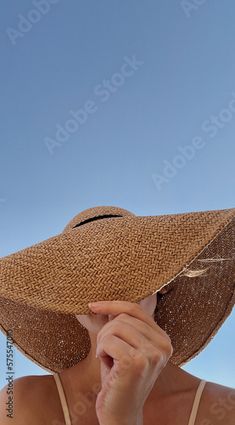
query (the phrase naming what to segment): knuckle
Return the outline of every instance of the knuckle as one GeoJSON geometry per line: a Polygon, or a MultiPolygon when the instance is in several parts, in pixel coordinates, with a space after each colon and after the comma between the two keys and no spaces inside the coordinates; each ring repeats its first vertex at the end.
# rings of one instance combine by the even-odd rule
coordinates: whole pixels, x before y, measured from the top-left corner
{"type": "Polygon", "coordinates": [[[133,361],[132,357],[128,355],[124,355],[119,362],[119,363],[122,367],[122,370],[128,372],[126,371],[130,372],[133,368],[133,361]]]}
{"type": "Polygon", "coordinates": [[[165,333],[163,341],[164,352],[165,351],[167,355],[171,356],[173,353],[173,347],[171,341],[171,340],[168,334],[165,333]]]}
{"type": "Polygon", "coordinates": [[[155,350],[152,352],[151,359],[152,364],[157,365],[155,364],[163,363],[164,361],[164,354],[159,350],[155,350]]]}
{"type": "Polygon", "coordinates": [[[162,348],[164,352],[166,355],[170,355],[173,348],[170,342],[166,340],[165,340],[162,345],[162,348]]]}
{"type": "Polygon", "coordinates": [[[121,322],[117,321],[115,322],[113,322],[112,327],[112,332],[114,332],[121,333],[119,332],[123,331],[123,324],[121,322]]]}
{"type": "Polygon", "coordinates": [[[169,335],[164,331],[163,330],[165,339],[171,343],[171,339],[169,335]]]}
{"type": "Polygon", "coordinates": [[[141,371],[146,368],[147,362],[148,364],[147,359],[144,355],[143,353],[139,352],[138,353],[134,358],[132,361],[133,361],[133,366],[136,371],[141,371]]]}
{"type": "Polygon", "coordinates": [[[168,357],[171,357],[173,353],[173,347],[171,343],[172,342],[167,342],[165,348],[166,353],[168,357]]]}
{"type": "Polygon", "coordinates": [[[121,313],[118,315],[118,319],[125,319],[128,315],[125,313],[121,313]]]}

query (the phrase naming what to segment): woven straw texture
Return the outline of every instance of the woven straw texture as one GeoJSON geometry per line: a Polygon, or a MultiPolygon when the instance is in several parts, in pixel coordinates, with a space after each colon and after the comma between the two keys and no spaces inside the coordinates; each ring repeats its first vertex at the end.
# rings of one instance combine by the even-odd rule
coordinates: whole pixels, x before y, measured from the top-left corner
{"type": "Polygon", "coordinates": [[[136,302],[158,291],[167,285],[167,293],[162,296],[155,311],[155,320],[170,336],[174,351],[170,361],[176,365],[183,365],[201,351],[208,343],[231,312],[235,301],[235,209],[221,210],[157,216],[136,216],[132,213],[119,207],[108,206],[88,209],[75,216],[68,224],[62,233],[42,242],[1,259],[0,264],[0,325],[5,335],[11,329],[13,341],[20,351],[47,371],[58,372],[74,365],[86,357],[90,349],[90,336],[74,315],[89,313],[88,302],[99,300],[120,300],[136,302]],[[196,276],[192,276],[192,270],[197,270],[196,276]]]}

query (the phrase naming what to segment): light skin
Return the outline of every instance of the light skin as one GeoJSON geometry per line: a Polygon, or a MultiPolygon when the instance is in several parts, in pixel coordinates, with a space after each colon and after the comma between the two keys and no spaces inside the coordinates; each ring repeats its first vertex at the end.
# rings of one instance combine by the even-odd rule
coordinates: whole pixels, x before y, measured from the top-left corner
{"type": "MultiPolygon", "coordinates": [[[[97,395],[101,381],[100,370],[101,363],[100,359],[95,357],[97,334],[113,326],[112,321],[108,322],[108,317],[93,316],[89,315],[76,315],[80,323],[87,328],[91,341],[91,349],[89,355],[82,361],[70,368],[65,369],[59,373],[64,388],[72,423],[76,425],[81,424],[88,425],[111,424],[109,420],[102,422],[97,418],[96,405],[97,395]]],[[[188,421],[197,389],[200,381],[198,377],[192,375],[168,361],[168,362],[154,381],[154,385],[145,402],[143,412],[143,418],[138,415],[138,425],[142,419],[143,425],[164,425],[168,424],[181,425],[188,425],[188,421]]],[[[0,421],[2,425],[11,422],[18,425],[32,423],[38,424],[45,423],[45,417],[49,418],[47,423],[64,423],[64,418],[56,386],[53,377],[47,375],[42,377],[33,376],[16,379],[14,390],[14,398],[16,414],[14,420],[8,419],[5,414],[5,407],[7,399],[6,388],[5,386],[0,393],[0,421]],[[44,406],[43,412],[40,406],[44,406]]],[[[207,382],[200,404],[196,423],[203,425],[234,425],[235,421],[234,411],[235,389],[207,382]],[[223,420],[218,412],[219,403],[224,405],[227,400],[227,407],[223,407],[223,420]]],[[[138,304],[133,306],[135,313],[139,312],[145,320],[149,320],[155,310],[156,302],[156,294],[141,301],[140,307],[146,311],[140,313],[138,304]]],[[[130,398],[135,401],[139,398],[135,396],[137,388],[136,384],[133,389],[126,392],[128,403],[124,400],[129,409],[130,398]]],[[[109,308],[102,311],[115,314],[115,310],[110,307],[112,303],[108,302],[109,308]]],[[[119,419],[115,424],[122,425],[119,419]]],[[[127,423],[136,425],[137,421],[127,423]]],[[[117,409],[118,415],[123,409],[117,409]]],[[[126,317],[126,324],[130,319],[126,317]]],[[[105,347],[109,352],[109,345],[105,347]]],[[[98,347],[102,344],[99,340],[98,347]]]]}
{"type": "MultiPolygon", "coordinates": [[[[112,320],[112,316],[98,314],[94,315],[91,313],[87,315],[76,315],[77,319],[87,330],[89,334],[91,343],[91,348],[89,354],[83,361],[72,367],[63,371],[61,374],[67,395],[67,397],[71,400],[71,404],[76,403],[75,394],[82,389],[84,394],[94,393],[98,383],[99,386],[101,381],[100,368],[100,359],[96,357],[97,335],[104,325],[110,320],[112,320]]],[[[167,401],[169,397],[180,392],[189,391],[197,386],[199,379],[190,374],[169,362],[168,362],[160,374],[146,402],[146,409],[150,412],[153,405],[156,407],[156,401],[160,403],[167,401]]],[[[141,308],[153,318],[154,313],[157,303],[157,298],[155,293],[140,301],[141,308]]],[[[95,410],[95,397],[91,405],[91,409],[95,410]]]]}

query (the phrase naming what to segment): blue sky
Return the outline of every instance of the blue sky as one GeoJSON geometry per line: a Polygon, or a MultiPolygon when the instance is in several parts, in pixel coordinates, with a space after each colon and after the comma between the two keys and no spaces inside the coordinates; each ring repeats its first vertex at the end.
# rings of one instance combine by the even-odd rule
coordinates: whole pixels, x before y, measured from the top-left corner
{"type": "MultiPolygon", "coordinates": [[[[139,215],[153,215],[235,207],[234,189],[235,183],[234,160],[235,105],[234,2],[205,1],[199,6],[195,0],[147,1],[149,2],[103,0],[103,2],[50,0],[27,1],[3,3],[0,18],[1,40],[1,95],[0,112],[1,120],[0,167],[0,256],[4,256],[59,233],[70,218],[84,209],[99,205],[116,205],[130,210],[139,215]]],[[[235,351],[234,333],[235,315],[234,310],[216,336],[202,353],[182,368],[204,379],[235,387],[235,374],[233,362],[235,351]]],[[[46,372],[15,351],[15,377],[46,372]]],[[[5,338],[0,334],[0,364],[5,366],[5,338]]],[[[1,373],[0,386],[6,384],[1,373]]]]}

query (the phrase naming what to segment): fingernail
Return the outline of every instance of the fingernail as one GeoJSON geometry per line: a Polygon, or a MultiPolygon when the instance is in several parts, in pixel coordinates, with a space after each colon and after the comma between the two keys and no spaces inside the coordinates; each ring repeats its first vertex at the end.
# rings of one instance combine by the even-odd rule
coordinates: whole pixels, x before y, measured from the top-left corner
{"type": "Polygon", "coordinates": [[[95,308],[96,304],[95,306],[95,303],[88,303],[89,308],[95,308]]]}

